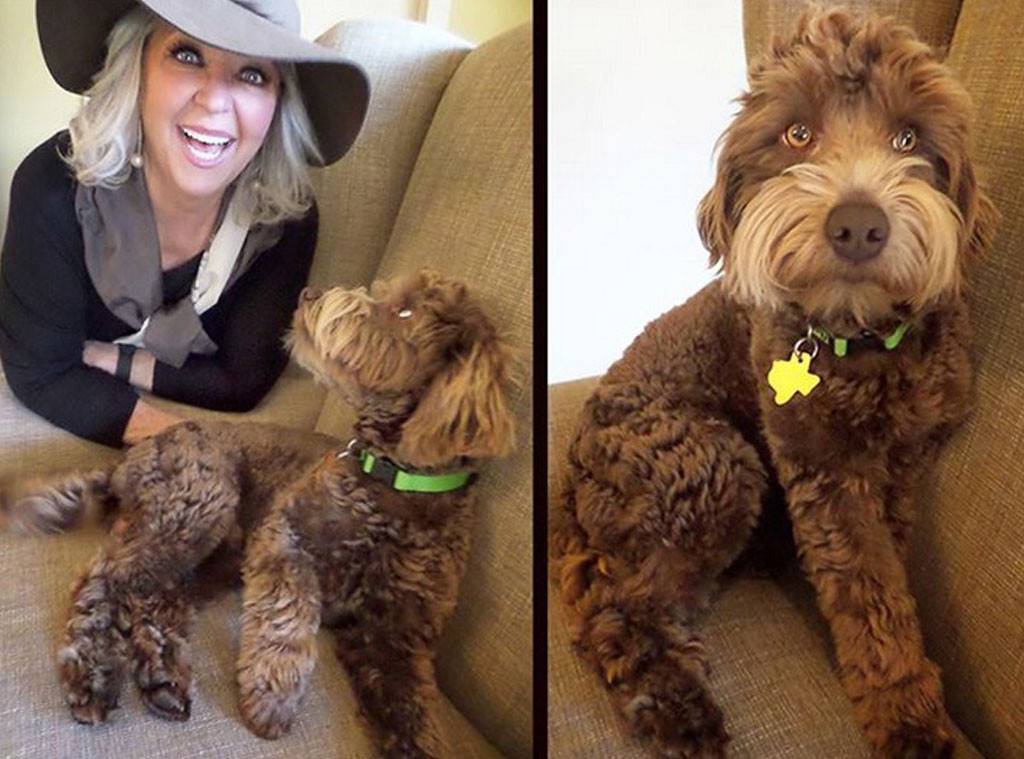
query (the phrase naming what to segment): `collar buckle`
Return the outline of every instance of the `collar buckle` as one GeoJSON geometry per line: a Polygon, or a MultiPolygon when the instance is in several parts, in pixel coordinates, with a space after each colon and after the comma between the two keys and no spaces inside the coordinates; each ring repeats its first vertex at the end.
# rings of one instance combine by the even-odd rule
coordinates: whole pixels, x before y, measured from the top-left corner
{"type": "Polygon", "coordinates": [[[363,471],[371,477],[384,483],[390,487],[394,487],[399,471],[398,466],[388,458],[381,456],[375,456],[371,465],[367,468],[364,461],[363,471]]]}
{"type": "Polygon", "coordinates": [[[419,493],[445,493],[463,488],[475,481],[475,473],[463,472],[452,472],[444,474],[422,474],[404,470],[395,462],[384,456],[375,454],[364,449],[359,451],[360,469],[363,473],[397,491],[419,493]]]}

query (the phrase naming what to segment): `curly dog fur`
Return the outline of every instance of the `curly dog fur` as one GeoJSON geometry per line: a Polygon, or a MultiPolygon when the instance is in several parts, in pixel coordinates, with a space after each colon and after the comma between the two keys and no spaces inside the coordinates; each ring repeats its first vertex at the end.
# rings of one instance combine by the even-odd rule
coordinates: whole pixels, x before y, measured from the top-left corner
{"type": "MultiPolygon", "coordinates": [[[[188,631],[198,589],[208,593],[213,577],[243,577],[243,611],[237,672],[241,715],[251,731],[271,739],[289,731],[314,667],[316,634],[321,623],[335,631],[338,652],[383,756],[436,757],[446,753],[436,716],[438,694],[433,661],[442,626],[453,610],[469,549],[473,499],[471,486],[436,494],[401,492],[365,473],[336,438],[267,425],[183,422],[130,449],[113,469],[67,476],[41,488],[36,481],[6,495],[5,510],[10,521],[29,528],[60,530],[80,520],[90,502],[103,511],[118,510],[117,529],[74,589],[73,610],[59,655],[60,677],[74,718],[88,724],[101,724],[116,705],[128,665],[149,710],[169,720],[190,717],[188,631]]],[[[510,354],[495,328],[461,283],[423,271],[373,294],[363,290],[304,291],[289,338],[295,359],[353,404],[359,412],[355,430],[358,445],[417,473],[475,472],[483,460],[510,452],[514,430],[506,402],[510,354]]]]}
{"type": "Polygon", "coordinates": [[[988,246],[997,214],[976,180],[969,154],[970,98],[933,51],[893,20],[811,6],[788,39],[779,38],[749,72],[750,90],[740,98],[741,110],[721,139],[716,182],[698,208],[698,229],[724,275],[687,302],[653,321],[608,372],[587,402],[569,456],[569,476],[552,519],[552,572],[571,617],[577,651],[602,676],[627,726],[665,756],[723,756],[729,739],[720,709],[709,689],[706,650],[692,624],[715,579],[757,541],[766,523],[789,522],[800,559],[832,631],[841,682],[866,739],[878,757],[950,756],[954,747],[937,666],[927,658],[904,563],[918,482],[972,402],[968,318],[961,294],[970,265],[988,246]],[[867,330],[876,337],[841,357],[823,342],[810,367],[822,380],[809,394],[778,405],[766,380],[774,361],[788,359],[811,326],[854,339],[867,330]],[[903,322],[911,324],[902,342],[890,351],[876,343],[903,322]],[[835,227],[833,211],[844,205],[853,216],[852,228],[835,227]]]}

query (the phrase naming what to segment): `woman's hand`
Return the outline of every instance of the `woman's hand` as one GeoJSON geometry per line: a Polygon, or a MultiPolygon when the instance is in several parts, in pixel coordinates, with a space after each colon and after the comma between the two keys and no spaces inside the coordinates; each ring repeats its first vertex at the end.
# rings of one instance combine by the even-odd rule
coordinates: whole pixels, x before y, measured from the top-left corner
{"type": "MultiPolygon", "coordinates": [[[[114,343],[86,340],[83,345],[82,362],[87,366],[96,368],[115,377],[119,353],[119,346],[114,343]]],[[[132,386],[147,391],[151,391],[155,366],[155,357],[146,350],[135,350],[129,375],[129,381],[132,386]]]]}
{"type": "Polygon", "coordinates": [[[115,374],[118,355],[118,346],[114,343],[86,340],[83,345],[82,362],[87,366],[99,369],[111,375],[115,374]]]}
{"type": "Polygon", "coordinates": [[[141,398],[136,404],[123,435],[123,440],[126,445],[133,445],[160,432],[164,429],[183,420],[182,418],[166,412],[147,404],[141,398]]]}

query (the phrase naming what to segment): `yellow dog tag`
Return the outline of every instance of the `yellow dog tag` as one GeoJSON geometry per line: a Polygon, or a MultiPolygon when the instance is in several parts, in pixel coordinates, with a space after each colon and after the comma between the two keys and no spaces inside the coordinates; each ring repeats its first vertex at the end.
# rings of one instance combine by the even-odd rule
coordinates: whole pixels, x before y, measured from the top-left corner
{"type": "Polygon", "coordinates": [[[775,392],[775,403],[780,406],[789,402],[797,392],[806,397],[820,383],[821,377],[810,372],[811,354],[794,350],[789,360],[774,360],[767,378],[769,385],[775,392]]]}

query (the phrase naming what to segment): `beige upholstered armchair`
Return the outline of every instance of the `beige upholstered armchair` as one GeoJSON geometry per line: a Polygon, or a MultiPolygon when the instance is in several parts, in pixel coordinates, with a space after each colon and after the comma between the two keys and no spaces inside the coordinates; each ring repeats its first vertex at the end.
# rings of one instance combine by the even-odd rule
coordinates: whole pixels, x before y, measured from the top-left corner
{"type": "MultiPolygon", "coordinates": [[[[479,293],[524,359],[521,388],[513,398],[519,445],[513,457],[493,464],[482,474],[474,542],[458,610],[446,629],[438,670],[445,702],[444,726],[456,757],[531,756],[532,481],[530,367],[532,310],[532,31],[523,25],[474,49],[455,37],[423,25],[391,20],[340,23],[323,39],[364,66],[374,87],[367,123],[351,154],[316,177],[321,229],[312,278],[314,285],[359,284],[426,266],[463,278],[479,293]]],[[[122,757],[365,757],[374,755],[356,716],[354,699],[327,636],[322,636],[315,680],[291,735],[270,743],[247,732],[238,716],[234,671],[240,603],[231,595],[200,612],[192,635],[195,696],[191,720],[185,724],[163,722],[148,715],[129,683],[111,723],[93,730],[72,723],[56,678],[55,657],[70,599],[69,583],[94,554],[102,537],[97,529],[38,539],[0,535],[0,757],[122,757]]],[[[65,434],[24,410],[0,382],[0,479],[46,470],[95,465],[112,457],[114,452],[65,434]]],[[[348,410],[323,393],[299,368],[291,366],[259,407],[247,415],[212,414],[178,407],[183,416],[256,419],[345,437],[352,420],[348,410]]]]}
{"type": "MultiPolygon", "coordinates": [[[[1024,437],[1024,226],[1024,47],[1019,40],[1024,24],[1024,1],[888,0],[851,5],[876,7],[913,25],[929,43],[945,50],[978,107],[975,158],[1003,220],[995,246],[975,275],[969,296],[973,312],[978,378],[978,410],[944,453],[921,499],[910,568],[929,654],[942,668],[948,708],[960,730],[958,756],[1021,757],[1024,746],[1024,437]]],[[[701,627],[711,650],[713,688],[725,711],[734,757],[832,759],[869,755],[835,675],[828,629],[817,613],[812,589],[795,568],[782,578],[727,580],[701,627]]],[[[624,737],[598,679],[570,652],[565,617],[553,592],[549,610],[549,736],[551,757],[644,757],[644,749],[624,737]]],[[[549,496],[557,499],[566,452],[580,408],[596,383],[596,377],[550,387],[549,496]]],[[[744,31],[748,60],[762,49],[773,32],[785,30],[806,4],[800,0],[745,0],[744,31]]],[[[702,257],[701,250],[679,252],[702,257]]]]}

